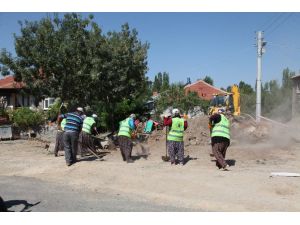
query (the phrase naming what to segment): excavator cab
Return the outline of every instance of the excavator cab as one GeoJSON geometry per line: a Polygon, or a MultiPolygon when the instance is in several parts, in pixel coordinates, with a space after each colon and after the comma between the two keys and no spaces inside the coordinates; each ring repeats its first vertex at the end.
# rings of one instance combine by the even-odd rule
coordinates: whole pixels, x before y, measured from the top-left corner
{"type": "Polygon", "coordinates": [[[231,88],[231,92],[223,95],[217,94],[213,94],[213,98],[211,100],[209,109],[208,114],[211,115],[218,112],[218,110],[222,108],[223,109],[227,112],[229,112],[235,116],[241,115],[240,114],[240,95],[239,90],[237,85],[233,85],[231,88]]]}

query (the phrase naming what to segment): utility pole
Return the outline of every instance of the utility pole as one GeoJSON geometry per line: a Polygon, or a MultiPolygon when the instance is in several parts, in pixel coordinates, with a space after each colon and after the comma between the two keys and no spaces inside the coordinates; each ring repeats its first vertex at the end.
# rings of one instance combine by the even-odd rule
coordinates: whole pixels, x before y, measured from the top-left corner
{"type": "Polygon", "coordinates": [[[264,52],[265,54],[265,50],[264,46],[266,45],[266,42],[263,41],[263,33],[262,31],[258,31],[257,34],[257,71],[256,90],[256,122],[260,122],[261,110],[261,83],[262,65],[262,56],[264,52]]]}

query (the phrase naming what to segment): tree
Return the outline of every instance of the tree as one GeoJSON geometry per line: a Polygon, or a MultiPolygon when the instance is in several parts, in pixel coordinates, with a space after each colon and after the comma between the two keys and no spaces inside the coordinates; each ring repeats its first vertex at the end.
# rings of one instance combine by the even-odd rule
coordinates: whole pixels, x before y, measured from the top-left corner
{"type": "Polygon", "coordinates": [[[96,25],[91,21],[92,17],[82,19],[80,15],[74,13],[70,14],[66,14],[61,20],[56,13],[53,19],[49,16],[38,21],[31,22],[27,21],[19,23],[21,27],[21,36],[14,35],[17,57],[13,59],[12,55],[4,50],[1,54],[1,63],[9,67],[14,73],[17,79],[24,81],[31,92],[38,98],[45,96],[61,97],[63,101],[75,101],[80,104],[86,102],[85,94],[82,93],[91,81],[89,74],[91,71],[91,63],[94,57],[92,48],[90,48],[92,40],[90,35],[98,29],[96,25]]]}
{"type": "Polygon", "coordinates": [[[292,89],[292,79],[291,79],[294,75],[295,77],[295,72],[290,71],[287,67],[286,69],[283,70],[282,79],[282,87],[284,90],[288,90],[292,89]]]}
{"type": "Polygon", "coordinates": [[[162,72],[164,73],[159,72],[155,77],[154,79],[152,91],[155,92],[162,92],[168,89],[170,85],[169,82],[169,74],[166,72],[162,72]]]}
{"type": "Polygon", "coordinates": [[[212,85],[214,84],[213,79],[209,76],[205,76],[203,80],[204,81],[209,84],[212,85]]]}
{"type": "Polygon", "coordinates": [[[291,109],[292,105],[292,82],[291,78],[296,74],[287,68],[282,71],[282,83],[281,87],[276,80],[271,80],[265,84],[262,93],[262,110],[265,116],[278,120],[285,122],[291,119],[292,117],[291,109]]]}
{"type": "MultiPolygon", "coordinates": [[[[240,97],[241,112],[246,113],[252,114],[255,112],[255,108],[256,104],[255,105],[256,99],[256,95],[252,87],[248,84],[243,81],[240,81],[238,87],[239,87],[240,97]]],[[[228,92],[231,92],[231,86],[228,86],[227,89],[228,92]]]]}
{"type": "Polygon", "coordinates": [[[153,85],[153,92],[160,92],[162,87],[163,81],[163,76],[161,72],[160,72],[156,75],[155,76],[155,77],[153,85]]]}
{"type": "Polygon", "coordinates": [[[178,108],[182,113],[186,113],[190,110],[191,110],[196,106],[200,106],[203,108],[208,107],[209,103],[200,99],[197,94],[197,93],[193,92],[185,93],[184,89],[184,85],[181,83],[176,83],[170,85],[169,89],[162,93],[157,103],[157,109],[158,113],[161,113],[166,109],[171,106],[174,108],[178,108]]]}
{"type": "Polygon", "coordinates": [[[168,89],[170,84],[169,83],[169,74],[165,72],[163,72],[162,80],[162,84],[161,91],[164,91],[168,89]]]}
{"type": "Polygon", "coordinates": [[[252,89],[251,85],[248,84],[243,81],[240,81],[238,86],[239,88],[240,93],[247,94],[253,94],[254,92],[253,87],[252,89]]]}
{"type": "MultiPolygon", "coordinates": [[[[138,38],[138,32],[134,29],[130,29],[128,24],[122,25],[120,32],[113,31],[103,35],[101,29],[93,20],[92,14],[87,18],[82,18],[80,14],[73,13],[71,14],[65,14],[61,19],[56,13],[53,18],[49,17],[33,22],[24,21],[25,23],[20,22],[21,28],[21,36],[15,36],[15,45],[17,57],[13,58],[11,54],[5,51],[1,51],[0,63],[13,71],[19,81],[21,80],[25,82],[32,94],[39,98],[45,96],[60,97],[64,102],[67,101],[72,106],[79,105],[89,105],[105,112],[109,115],[107,122],[113,129],[119,118],[115,118],[115,110],[118,104],[125,102],[132,106],[136,106],[135,101],[147,95],[143,92],[147,86],[148,81],[145,75],[147,69],[147,51],[149,47],[149,43],[142,43],[138,38]]],[[[125,113],[118,116],[123,118],[136,108],[128,108],[125,113]]]]}
{"type": "MultiPolygon", "coordinates": [[[[149,47],[148,43],[143,44],[138,39],[136,29],[130,30],[128,24],[123,24],[121,32],[109,32],[106,41],[108,45],[104,52],[106,57],[102,59],[102,63],[96,62],[93,66],[98,73],[96,73],[94,82],[95,90],[99,90],[94,94],[103,93],[94,100],[99,99],[106,103],[107,110],[110,114],[113,129],[116,120],[118,121],[128,115],[134,108],[129,109],[125,114],[118,114],[118,117],[115,117],[115,111],[117,104],[128,100],[130,104],[141,97],[146,95],[144,90],[147,88],[147,83],[148,81],[145,75],[147,69],[147,51],[149,47]]],[[[99,50],[99,54],[101,54],[102,50],[99,50]]]]}

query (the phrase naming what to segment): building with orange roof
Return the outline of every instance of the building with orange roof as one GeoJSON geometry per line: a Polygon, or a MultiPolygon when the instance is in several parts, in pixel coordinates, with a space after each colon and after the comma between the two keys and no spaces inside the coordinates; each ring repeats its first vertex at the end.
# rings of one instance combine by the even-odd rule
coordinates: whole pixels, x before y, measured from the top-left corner
{"type": "Polygon", "coordinates": [[[184,88],[186,94],[189,92],[196,92],[201,99],[206,100],[211,100],[215,94],[220,95],[225,95],[229,93],[225,91],[215,87],[209,84],[202,80],[199,80],[191,84],[186,85],[184,88]]]}

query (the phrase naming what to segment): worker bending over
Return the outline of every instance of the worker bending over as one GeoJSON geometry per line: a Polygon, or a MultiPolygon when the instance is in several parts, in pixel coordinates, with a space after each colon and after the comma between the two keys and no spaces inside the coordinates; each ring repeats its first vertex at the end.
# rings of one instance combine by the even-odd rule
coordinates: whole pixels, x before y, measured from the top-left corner
{"type": "Polygon", "coordinates": [[[120,123],[118,135],[118,140],[122,157],[123,161],[125,161],[128,163],[132,163],[134,162],[131,157],[132,150],[133,146],[132,140],[131,139],[133,134],[135,130],[135,121],[136,117],[135,114],[131,114],[129,117],[122,121],[120,123]]]}
{"type": "Polygon", "coordinates": [[[77,155],[78,142],[79,134],[82,128],[82,126],[83,120],[81,116],[83,113],[83,109],[82,107],[78,107],[75,112],[65,114],[66,122],[66,126],[65,124],[64,131],[65,131],[63,137],[65,156],[65,158],[67,166],[70,166],[78,161],[76,157],[77,155]]]}
{"type": "Polygon", "coordinates": [[[86,151],[87,148],[96,153],[96,148],[94,144],[94,140],[92,136],[93,133],[94,135],[98,134],[96,126],[96,122],[97,116],[96,114],[92,114],[92,116],[87,116],[83,121],[82,131],[81,132],[79,138],[79,143],[78,147],[81,155],[82,157],[86,151]]]}

